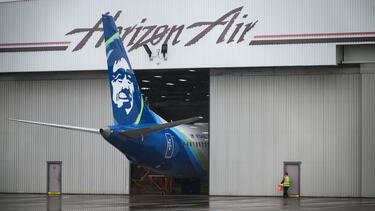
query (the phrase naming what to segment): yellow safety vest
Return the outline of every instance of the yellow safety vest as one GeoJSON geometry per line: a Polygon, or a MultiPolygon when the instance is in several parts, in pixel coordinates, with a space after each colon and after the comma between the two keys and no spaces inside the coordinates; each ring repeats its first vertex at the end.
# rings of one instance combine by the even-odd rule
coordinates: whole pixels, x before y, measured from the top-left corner
{"type": "Polygon", "coordinates": [[[285,187],[289,187],[290,185],[290,180],[289,176],[285,176],[285,179],[283,185],[285,187]]]}

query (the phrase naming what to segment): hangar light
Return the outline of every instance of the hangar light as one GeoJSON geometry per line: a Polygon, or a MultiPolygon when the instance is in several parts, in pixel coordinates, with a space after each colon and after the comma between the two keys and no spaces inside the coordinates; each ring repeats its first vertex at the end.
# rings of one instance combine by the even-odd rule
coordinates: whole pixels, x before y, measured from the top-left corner
{"type": "Polygon", "coordinates": [[[150,60],[151,61],[153,61],[154,58],[158,58],[160,59],[164,58],[165,62],[167,59],[167,52],[168,46],[165,42],[165,44],[162,44],[161,49],[162,50],[158,49],[157,50],[157,55],[152,55],[152,51],[150,49],[147,44],[144,44],[143,46],[146,52],[147,53],[150,60]],[[162,58],[160,54],[160,52],[162,54],[162,58]]]}
{"type": "Polygon", "coordinates": [[[176,85],[173,83],[166,83],[166,85],[171,86],[176,85]]]}
{"type": "Polygon", "coordinates": [[[182,82],[186,82],[188,80],[184,79],[180,78],[182,79],[177,79],[182,82]]]}
{"type": "Polygon", "coordinates": [[[153,77],[158,78],[162,78],[162,76],[160,75],[156,75],[153,77]]]}
{"type": "Polygon", "coordinates": [[[152,61],[152,53],[149,47],[145,44],[144,46],[143,44],[143,46],[149,57],[150,61],[152,61]]]}
{"type": "Polygon", "coordinates": [[[168,45],[165,43],[166,44],[162,44],[161,51],[161,52],[163,55],[164,60],[167,60],[167,55],[166,57],[168,45]]]}
{"type": "Polygon", "coordinates": [[[148,80],[142,80],[142,82],[147,83],[151,82],[148,80]]]}

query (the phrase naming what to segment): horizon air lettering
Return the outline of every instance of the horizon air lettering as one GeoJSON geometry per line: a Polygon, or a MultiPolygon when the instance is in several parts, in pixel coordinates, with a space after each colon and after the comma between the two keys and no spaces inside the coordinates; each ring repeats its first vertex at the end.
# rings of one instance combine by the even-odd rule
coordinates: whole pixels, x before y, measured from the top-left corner
{"type": "MultiPolygon", "coordinates": [[[[213,21],[200,21],[185,27],[185,24],[179,25],[171,25],[166,24],[158,26],[159,25],[145,25],[147,21],[147,18],[142,18],[140,22],[132,26],[123,27],[118,25],[118,29],[122,42],[127,38],[131,39],[125,44],[128,48],[129,46],[128,53],[146,44],[156,45],[160,43],[169,43],[174,46],[182,42],[180,37],[186,30],[196,30],[198,27],[202,29],[190,40],[185,43],[184,47],[190,46],[196,44],[215,28],[222,27],[223,29],[216,41],[216,45],[227,40],[226,44],[229,44],[237,40],[237,44],[245,40],[245,37],[258,22],[258,20],[246,23],[244,21],[234,24],[242,12],[243,6],[241,6],[226,13],[219,18],[213,21]],[[233,28],[234,28],[229,36],[227,33],[233,28]]],[[[101,17],[92,28],[76,28],[67,33],[66,36],[71,35],[85,33],[84,37],[77,44],[72,51],[77,51],[82,49],[93,35],[93,34],[98,32],[102,34],[99,39],[95,44],[95,48],[99,48],[104,42],[104,35],[103,28],[100,27],[102,20],[101,17]]],[[[116,22],[122,12],[122,11],[118,10],[114,16],[116,22]]],[[[247,18],[249,14],[241,15],[243,20],[247,18]]],[[[110,14],[108,11],[106,14],[110,14]]]]}

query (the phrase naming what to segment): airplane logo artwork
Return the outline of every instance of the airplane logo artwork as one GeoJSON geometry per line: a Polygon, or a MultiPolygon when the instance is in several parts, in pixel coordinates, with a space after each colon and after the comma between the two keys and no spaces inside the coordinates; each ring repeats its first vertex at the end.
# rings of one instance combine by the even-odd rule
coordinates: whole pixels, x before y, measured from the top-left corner
{"type": "MultiPolygon", "coordinates": [[[[126,54],[120,38],[119,36],[115,36],[110,40],[106,40],[106,54],[108,67],[108,71],[110,83],[110,90],[112,98],[112,108],[113,110],[115,123],[120,124],[130,124],[136,121],[138,116],[141,111],[143,100],[138,86],[131,66],[128,58],[126,54]],[[122,45],[116,44],[118,43],[122,45]]],[[[117,31],[116,35],[119,35],[117,31]]]]}
{"type": "Polygon", "coordinates": [[[104,139],[127,157],[130,162],[164,175],[186,178],[196,178],[207,176],[208,168],[208,153],[207,124],[196,124],[192,127],[186,124],[200,120],[203,117],[195,117],[171,122],[167,122],[155,113],[145,104],[137,82],[130,62],[121,39],[113,17],[109,15],[102,15],[102,21],[103,25],[108,72],[114,124],[97,129],[58,124],[16,119],[8,119],[14,121],[80,131],[101,134],[104,139]]]}
{"type": "Polygon", "coordinates": [[[128,116],[129,112],[133,109],[134,82],[132,80],[131,73],[132,75],[131,70],[128,64],[123,57],[119,60],[115,62],[113,66],[113,76],[111,82],[111,86],[113,91],[112,96],[113,103],[117,105],[117,108],[124,108],[125,111],[128,116]]]}

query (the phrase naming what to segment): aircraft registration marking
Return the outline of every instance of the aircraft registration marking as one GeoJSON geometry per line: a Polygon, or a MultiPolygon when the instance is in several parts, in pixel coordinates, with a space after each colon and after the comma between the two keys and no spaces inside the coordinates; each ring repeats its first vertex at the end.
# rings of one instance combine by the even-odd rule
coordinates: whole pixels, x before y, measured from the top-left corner
{"type": "Polygon", "coordinates": [[[166,133],[165,135],[167,143],[166,151],[165,155],[165,159],[170,159],[172,157],[174,149],[174,141],[173,136],[170,135],[172,134],[166,133]]]}

